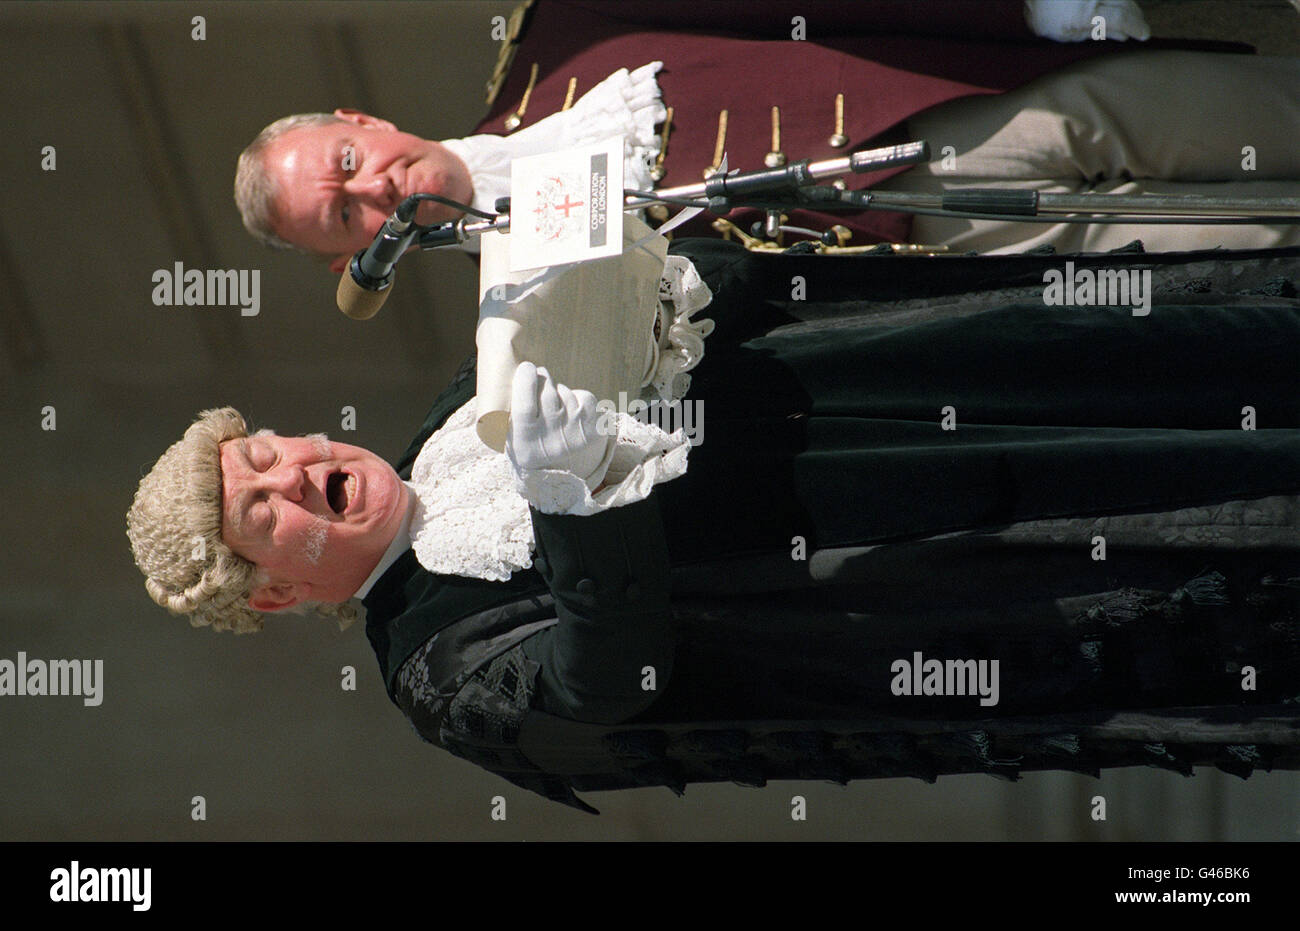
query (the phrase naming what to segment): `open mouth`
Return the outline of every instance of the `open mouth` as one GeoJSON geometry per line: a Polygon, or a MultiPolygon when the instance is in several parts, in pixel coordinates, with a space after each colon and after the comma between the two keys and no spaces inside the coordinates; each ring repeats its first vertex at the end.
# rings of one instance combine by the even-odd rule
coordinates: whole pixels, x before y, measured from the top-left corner
{"type": "Polygon", "coordinates": [[[326,495],[329,506],[337,514],[344,514],[354,497],[356,488],[356,478],[348,473],[339,471],[330,474],[327,480],[326,495]]]}

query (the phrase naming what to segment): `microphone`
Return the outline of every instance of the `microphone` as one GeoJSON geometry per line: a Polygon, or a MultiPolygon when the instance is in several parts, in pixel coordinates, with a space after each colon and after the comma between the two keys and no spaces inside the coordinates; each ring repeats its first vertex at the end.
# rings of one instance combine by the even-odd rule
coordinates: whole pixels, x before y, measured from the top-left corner
{"type": "MultiPolygon", "coordinates": [[[[813,184],[823,177],[842,174],[851,171],[855,173],[867,173],[890,167],[930,161],[930,151],[927,141],[918,141],[854,153],[848,156],[816,162],[806,159],[775,168],[713,175],[702,184],[703,195],[722,206],[731,199],[779,196],[813,184]]],[[[670,191],[660,191],[661,195],[670,191]]]]}
{"type": "Polygon", "coordinates": [[[370,246],[354,255],[341,277],[336,296],[337,305],[344,314],[355,320],[366,320],[375,315],[389,295],[394,277],[394,266],[422,229],[413,222],[420,198],[414,195],[403,200],[381,228],[370,246]]]}

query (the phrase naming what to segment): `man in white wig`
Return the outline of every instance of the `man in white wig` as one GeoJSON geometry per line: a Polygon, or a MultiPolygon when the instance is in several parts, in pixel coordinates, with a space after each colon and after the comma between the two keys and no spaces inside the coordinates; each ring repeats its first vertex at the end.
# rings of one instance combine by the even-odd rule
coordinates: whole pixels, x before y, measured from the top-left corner
{"type": "MultiPolygon", "coordinates": [[[[620,414],[617,439],[600,426],[593,399],[525,363],[516,371],[507,454],[492,453],[475,435],[472,364],[441,394],[395,467],[365,450],[313,436],[254,435],[233,409],[206,410],[143,479],[127,520],[133,552],[154,601],[215,630],[254,631],[278,611],[318,603],[345,622],[361,610],[389,695],[424,738],[543,795],[586,810],[573,791],[699,781],[834,778],[1112,766],[1213,764],[1235,772],[1300,763],[1295,728],[1277,724],[1297,690],[1300,547],[1300,394],[1294,346],[1300,345],[1297,249],[1262,253],[1250,264],[1145,256],[1159,282],[1149,315],[1125,307],[1051,308],[1041,302],[1043,268],[1059,258],[960,258],[925,264],[749,253],[732,242],[676,241],[712,295],[706,311],[717,325],[686,394],[708,405],[707,437],[699,446],[620,414]],[[1162,707],[1167,753],[1124,737],[1123,714],[1162,707]],[[798,274],[818,283],[818,301],[787,302],[766,283],[798,274]],[[970,662],[984,673],[955,683],[921,677],[929,660],[970,662]],[[1252,721],[1251,741],[1195,724],[1206,705],[1228,723],[1252,721]],[[1242,692],[1236,667],[1259,669],[1260,691],[1242,692]],[[1091,557],[1099,535],[1111,546],[1105,561],[1091,557]],[[916,656],[915,680],[896,666],[916,656]]],[[[1124,255],[1076,258],[1085,271],[1123,266],[1124,255]]]]}

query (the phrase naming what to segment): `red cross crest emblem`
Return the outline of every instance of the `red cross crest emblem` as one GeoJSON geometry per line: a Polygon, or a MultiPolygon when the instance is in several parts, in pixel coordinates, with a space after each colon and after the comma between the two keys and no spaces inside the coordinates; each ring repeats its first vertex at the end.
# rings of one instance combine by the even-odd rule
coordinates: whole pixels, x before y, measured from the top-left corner
{"type": "Polygon", "coordinates": [[[580,235],[586,226],[588,214],[587,198],[579,176],[560,176],[546,177],[539,186],[537,192],[537,205],[534,209],[535,221],[535,232],[545,241],[554,242],[571,235],[580,235]]]}

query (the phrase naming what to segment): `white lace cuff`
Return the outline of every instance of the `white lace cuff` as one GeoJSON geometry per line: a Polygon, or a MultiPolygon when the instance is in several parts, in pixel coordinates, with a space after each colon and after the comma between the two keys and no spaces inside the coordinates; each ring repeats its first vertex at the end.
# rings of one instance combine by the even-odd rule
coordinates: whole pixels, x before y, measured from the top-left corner
{"type": "MultiPolygon", "coordinates": [[[[657,60],[632,71],[620,69],[587,92],[567,111],[558,112],[525,129],[507,136],[485,134],[443,141],[443,145],[464,161],[471,177],[474,195],[472,207],[493,212],[496,200],[510,195],[510,164],[513,158],[557,151],[596,143],[618,135],[624,135],[624,187],[647,191],[654,185],[649,173],[661,145],[653,128],[667,116],[655,76],[663,64],[657,60]]],[[[464,244],[471,251],[479,251],[476,236],[464,244]]]]}
{"type": "Polygon", "coordinates": [[[704,339],[714,331],[714,322],[707,318],[692,321],[691,316],[708,305],[713,295],[698,273],[692,262],[684,256],[669,255],[661,278],[659,294],[661,305],[660,317],[656,322],[657,332],[652,333],[647,354],[647,366],[641,386],[643,400],[657,399],[669,403],[682,400],[689,390],[691,379],[686,373],[697,366],[704,356],[704,339]]]}
{"type": "Polygon", "coordinates": [[[569,116],[563,148],[593,144],[620,134],[624,136],[624,188],[648,190],[654,186],[650,173],[660,149],[660,141],[653,128],[667,117],[655,75],[663,66],[656,60],[629,73],[625,68],[615,72],[582,97],[565,115],[569,116]]]}
{"type": "Polygon", "coordinates": [[[528,470],[518,473],[516,486],[519,493],[542,513],[587,516],[612,508],[623,506],[645,499],[657,484],[685,475],[690,443],[681,429],[669,435],[655,425],[641,422],[624,413],[607,412],[601,416],[616,418],[618,434],[610,464],[605,476],[605,486],[595,496],[582,479],[570,472],[554,470],[528,470]]]}

